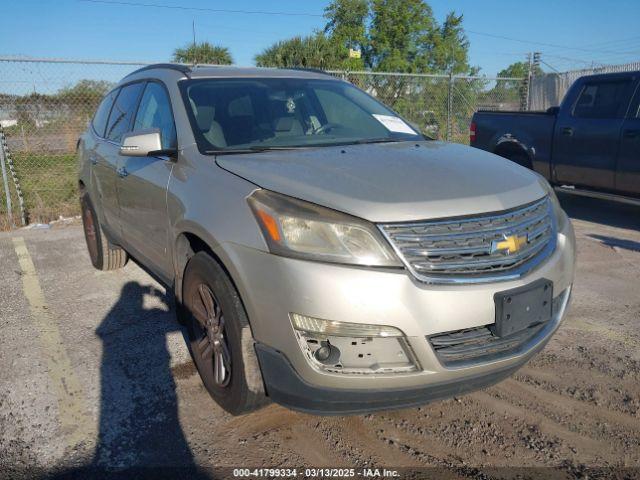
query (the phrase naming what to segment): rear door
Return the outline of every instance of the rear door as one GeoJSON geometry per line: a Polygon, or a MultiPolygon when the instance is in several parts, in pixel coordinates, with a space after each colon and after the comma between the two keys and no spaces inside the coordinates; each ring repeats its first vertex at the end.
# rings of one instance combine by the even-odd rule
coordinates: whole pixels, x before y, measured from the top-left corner
{"type": "Polygon", "coordinates": [[[626,193],[640,195],[640,85],[636,89],[636,95],[633,103],[626,120],[624,121],[620,138],[620,144],[616,176],[616,190],[626,193]]]}
{"type": "Polygon", "coordinates": [[[109,233],[116,239],[122,238],[120,234],[120,210],[117,185],[119,176],[118,171],[121,162],[120,153],[120,145],[122,141],[122,136],[129,131],[134,113],[144,84],[139,82],[128,84],[121,88],[111,110],[104,135],[106,140],[101,144],[98,156],[98,161],[108,181],[109,190],[105,194],[109,208],[105,213],[106,226],[109,233]]]}
{"type": "Polygon", "coordinates": [[[95,152],[95,169],[99,174],[102,183],[101,200],[103,211],[102,225],[113,240],[120,240],[120,221],[117,185],[119,176],[118,171],[120,160],[119,150],[122,137],[129,130],[131,122],[143,85],[138,82],[121,87],[115,100],[108,119],[103,140],[99,144],[95,152]]]}
{"type": "Polygon", "coordinates": [[[108,148],[104,136],[109,115],[115,99],[119,92],[118,88],[108,94],[101,102],[92,121],[93,142],[87,144],[87,156],[91,166],[92,174],[91,178],[93,195],[92,199],[102,225],[109,231],[109,223],[117,214],[116,178],[114,169],[109,165],[107,152],[108,148]]]}
{"type": "MultiPolygon", "coordinates": [[[[166,253],[169,239],[169,227],[166,198],[167,186],[174,162],[167,157],[133,157],[121,156],[121,175],[118,182],[118,191],[122,237],[137,258],[144,262],[148,267],[165,278],[170,279],[172,270],[171,260],[166,253]]],[[[133,123],[132,132],[159,128],[162,139],[162,149],[177,148],[176,130],[169,96],[163,84],[150,80],[145,87],[133,123]]]]}
{"type": "Polygon", "coordinates": [[[613,79],[602,78],[585,81],[573,104],[564,105],[559,114],[554,135],[553,159],[556,182],[607,189],[615,189],[616,160],[620,133],[633,91],[633,80],[629,78],[619,78],[613,79]]]}

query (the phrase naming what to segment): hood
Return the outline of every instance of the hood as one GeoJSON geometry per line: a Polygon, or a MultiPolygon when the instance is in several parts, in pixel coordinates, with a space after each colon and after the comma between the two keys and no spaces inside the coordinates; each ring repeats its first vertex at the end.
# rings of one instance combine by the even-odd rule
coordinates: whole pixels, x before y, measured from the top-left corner
{"type": "Polygon", "coordinates": [[[329,147],[220,156],[215,160],[219,166],[246,179],[263,188],[305,200],[375,222],[395,222],[458,216],[499,211],[519,206],[543,197],[545,192],[534,173],[496,155],[466,146],[433,141],[423,141],[329,147]]]}

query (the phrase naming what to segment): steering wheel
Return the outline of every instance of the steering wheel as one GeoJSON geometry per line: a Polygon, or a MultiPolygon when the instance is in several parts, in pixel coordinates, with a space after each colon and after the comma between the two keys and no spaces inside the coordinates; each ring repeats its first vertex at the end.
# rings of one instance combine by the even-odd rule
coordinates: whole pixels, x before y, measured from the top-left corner
{"type": "Polygon", "coordinates": [[[335,123],[333,123],[329,122],[313,130],[311,133],[315,135],[327,132],[333,128],[339,127],[342,125],[335,123]]]}

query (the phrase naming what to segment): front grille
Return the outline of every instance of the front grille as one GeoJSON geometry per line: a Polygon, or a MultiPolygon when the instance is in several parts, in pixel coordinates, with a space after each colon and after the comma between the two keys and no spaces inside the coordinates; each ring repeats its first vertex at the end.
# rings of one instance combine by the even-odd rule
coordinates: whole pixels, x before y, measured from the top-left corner
{"type": "Polygon", "coordinates": [[[458,283],[516,278],[532,268],[552,252],[555,245],[555,232],[550,200],[546,197],[522,207],[494,214],[407,223],[383,224],[380,228],[410,271],[420,280],[432,283],[458,283]],[[522,239],[516,253],[497,248],[501,242],[511,238],[522,239]]]}
{"type": "Polygon", "coordinates": [[[566,290],[552,300],[552,320],[536,324],[507,336],[501,337],[494,335],[490,325],[471,328],[438,334],[427,337],[436,354],[437,358],[444,366],[451,367],[486,362],[503,358],[518,353],[523,347],[536,338],[541,331],[552,321],[558,321],[557,317],[561,312],[563,303],[566,299],[567,293],[566,290]]]}

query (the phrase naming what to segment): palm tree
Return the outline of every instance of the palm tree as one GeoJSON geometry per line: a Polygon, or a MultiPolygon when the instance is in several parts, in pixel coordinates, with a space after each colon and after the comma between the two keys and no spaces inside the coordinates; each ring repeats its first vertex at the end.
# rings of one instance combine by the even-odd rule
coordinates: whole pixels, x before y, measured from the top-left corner
{"type": "Polygon", "coordinates": [[[343,59],[341,55],[343,53],[339,45],[332,41],[332,39],[321,33],[319,33],[305,37],[298,36],[287,40],[277,42],[264,50],[255,57],[256,65],[260,67],[277,67],[284,68],[301,67],[325,69],[335,68],[339,68],[343,59]]]}
{"type": "Polygon", "coordinates": [[[228,65],[233,63],[233,59],[227,47],[217,46],[205,41],[197,44],[191,44],[182,48],[177,48],[173,54],[173,61],[181,63],[200,64],[228,65]]]}

